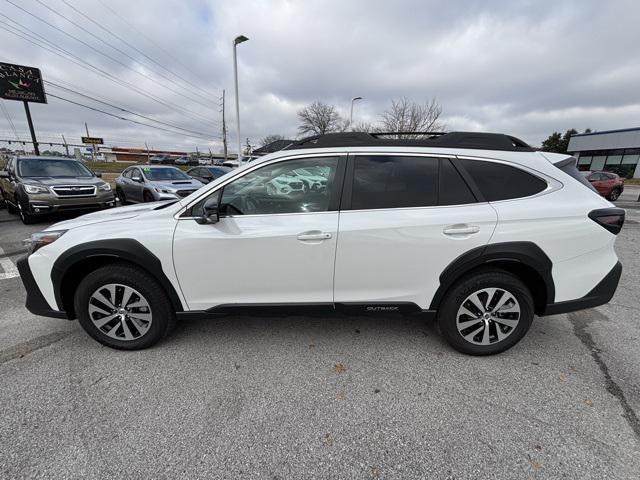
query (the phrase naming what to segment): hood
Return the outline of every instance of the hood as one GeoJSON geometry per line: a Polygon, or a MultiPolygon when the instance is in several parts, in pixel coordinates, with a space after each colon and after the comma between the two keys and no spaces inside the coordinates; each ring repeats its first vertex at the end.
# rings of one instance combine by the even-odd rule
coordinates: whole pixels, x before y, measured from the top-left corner
{"type": "Polygon", "coordinates": [[[193,179],[186,180],[162,181],[149,181],[150,184],[161,189],[187,190],[191,190],[195,188],[199,188],[204,185],[200,181],[193,179]]]}
{"type": "Polygon", "coordinates": [[[175,203],[175,200],[154,202],[118,207],[99,211],[83,215],[79,217],[57,223],[49,227],[44,231],[55,230],[67,230],[83,226],[111,221],[119,221],[134,218],[153,210],[160,206],[170,203],[175,203]]]}
{"type": "Polygon", "coordinates": [[[101,185],[106,182],[97,177],[62,177],[64,178],[56,177],[20,177],[26,184],[33,184],[47,186],[70,185],[101,185]]]}

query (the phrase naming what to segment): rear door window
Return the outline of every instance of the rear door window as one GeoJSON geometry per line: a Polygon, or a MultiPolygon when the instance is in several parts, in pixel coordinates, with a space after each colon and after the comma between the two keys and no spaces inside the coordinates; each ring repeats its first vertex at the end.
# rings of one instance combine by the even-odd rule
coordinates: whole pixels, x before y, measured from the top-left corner
{"type": "Polygon", "coordinates": [[[374,209],[433,206],[437,205],[438,191],[438,159],[434,158],[414,156],[357,156],[354,160],[354,173],[351,204],[351,209],[374,209]]]}
{"type": "Polygon", "coordinates": [[[547,188],[547,183],[541,179],[516,167],[494,162],[478,160],[460,159],[459,161],[465,170],[471,177],[487,201],[496,201],[520,198],[531,196],[541,192],[547,188]]]}

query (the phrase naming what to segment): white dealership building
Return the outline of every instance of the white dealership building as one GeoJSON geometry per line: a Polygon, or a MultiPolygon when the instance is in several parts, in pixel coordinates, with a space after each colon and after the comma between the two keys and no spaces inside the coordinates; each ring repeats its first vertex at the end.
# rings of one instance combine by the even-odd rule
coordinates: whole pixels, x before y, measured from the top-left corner
{"type": "Polygon", "coordinates": [[[640,178],[640,127],[633,128],[587,133],[573,135],[570,139],[568,152],[578,158],[578,165],[580,170],[599,170],[610,171],[626,178],[640,178]]]}

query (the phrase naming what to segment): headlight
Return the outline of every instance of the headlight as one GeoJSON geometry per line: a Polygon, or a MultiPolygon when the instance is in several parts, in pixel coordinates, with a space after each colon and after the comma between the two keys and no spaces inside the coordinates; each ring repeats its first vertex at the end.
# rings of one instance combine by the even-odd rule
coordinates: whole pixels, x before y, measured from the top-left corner
{"type": "Polygon", "coordinates": [[[156,187],[155,186],[155,190],[160,193],[165,193],[172,194],[176,193],[176,190],[168,189],[163,189],[156,187]]]}
{"type": "Polygon", "coordinates": [[[102,191],[106,191],[107,192],[112,190],[110,184],[105,182],[104,184],[98,185],[98,189],[102,191]]]}
{"type": "Polygon", "coordinates": [[[48,188],[41,186],[24,184],[23,186],[25,190],[28,194],[47,193],[49,192],[48,188]]]}
{"type": "Polygon", "coordinates": [[[40,232],[32,234],[30,238],[23,242],[28,246],[29,250],[29,254],[33,253],[42,247],[54,242],[64,234],[68,230],[60,230],[56,231],[50,231],[40,232]]]}

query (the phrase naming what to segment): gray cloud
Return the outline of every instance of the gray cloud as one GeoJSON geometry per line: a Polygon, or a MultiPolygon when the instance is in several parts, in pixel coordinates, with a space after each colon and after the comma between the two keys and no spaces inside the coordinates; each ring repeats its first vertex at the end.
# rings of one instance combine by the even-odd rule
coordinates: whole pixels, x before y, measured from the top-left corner
{"type": "MultiPolygon", "coordinates": [[[[212,133],[212,142],[156,131],[117,120],[51,98],[48,106],[34,105],[32,110],[43,141],[61,134],[79,138],[86,120],[94,133],[123,145],[142,145],[145,140],[157,147],[219,148],[220,120],[217,98],[225,87],[230,136],[234,134],[231,40],[241,32],[251,39],[239,47],[239,60],[243,138],[249,136],[254,143],[269,132],[293,136],[297,127],[296,110],[317,99],[333,104],[347,115],[351,96],[364,96],[354,112],[358,121],[375,121],[392,98],[405,95],[421,102],[435,96],[443,106],[443,118],[449,129],[504,131],[536,144],[553,131],[572,127],[602,129],[634,126],[640,113],[640,68],[635,51],[640,39],[637,24],[640,6],[636,1],[448,1],[268,1],[145,1],[102,0],[136,28],[132,29],[96,0],[66,0],[191,83],[212,93],[205,99],[199,90],[179,80],[171,88],[203,100],[191,101],[158,85],[167,81],[72,26],[33,0],[22,0],[19,5],[112,56],[129,67],[157,79],[157,84],[51,29],[6,2],[0,5],[0,12],[95,65],[153,95],[204,116],[207,121],[157,103],[1,30],[1,60],[41,67],[46,80],[68,82],[95,96],[103,97],[132,110],[184,128],[212,133]]],[[[109,36],[58,0],[41,0],[145,64],[147,59],[109,36]]],[[[27,131],[21,104],[6,102],[18,130],[27,131]]],[[[11,133],[5,118],[0,116],[0,134],[4,139],[11,133]]],[[[50,93],[94,104],[51,87],[50,93]]]]}

